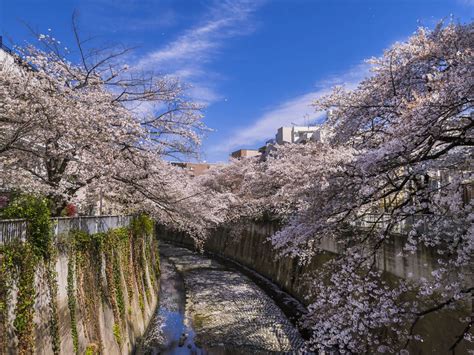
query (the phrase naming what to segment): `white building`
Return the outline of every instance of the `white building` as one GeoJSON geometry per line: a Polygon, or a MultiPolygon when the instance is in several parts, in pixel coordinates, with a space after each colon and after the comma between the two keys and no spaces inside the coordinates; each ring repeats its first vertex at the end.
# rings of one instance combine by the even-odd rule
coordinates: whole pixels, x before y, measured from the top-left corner
{"type": "Polygon", "coordinates": [[[35,71],[37,70],[33,66],[21,59],[21,57],[11,49],[4,44],[2,36],[0,34],[0,70],[6,71],[6,70],[10,71],[14,71],[20,74],[22,70],[35,71]]]}
{"type": "Polygon", "coordinates": [[[275,139],[275,143],[279,144],[292,143],[301,143],[311,141],[317,141],[321,142],[325,141],[326,137],[321,125],[315,126],[300,126],[284,127],[280,127],[277,132],[275,139]]]}
{"type": "Polygon", "coordinates": [[[6,65],[11,66],[15,61],[15,59],[10,49],[3,44],[3,39],[1,35],[0,37],[0,66],[2,66],[2,67],[6,65]]]}

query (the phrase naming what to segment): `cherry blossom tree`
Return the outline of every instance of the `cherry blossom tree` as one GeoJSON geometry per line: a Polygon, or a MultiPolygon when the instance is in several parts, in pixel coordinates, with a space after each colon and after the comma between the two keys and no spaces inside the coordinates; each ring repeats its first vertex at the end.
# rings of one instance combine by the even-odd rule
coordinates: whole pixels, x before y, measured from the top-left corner
{"type": "Polygon", "coordinates": [[[130,49],[111,48],[95,49],[89,40],[81,40],[74,16],[73,22],[78,64],[66,58],[74,54],[50,34],[37,34],[39,46],[29,45],[15,48],[18,55],[15,61],[6,62],[1,66],[0,87],[0,165],[3,186],[42,193],[55,202],[55,209],[58,214],[71,199],[80,200],[80,196],[104,190],[125,192],[124,185],[143,191],[152,191],[150,184],[154,184],[154,195],[159,194],[166,201],[166,193],[162,191],[153,174],[159,169],[171,172],[163,161],[165,157],[194,153],[200,142],[200,137],[205,128],[201,121],[201,106],[186,98],[186,88],[177,79],[134,71],[123,62],[130,49]]]}
{"type": "MultiPolygon", "coordinates": [[[[17,49],[28,68],[20,70],[4,65],[0,69],[0,168],[3,185],[42,192],[54,200],[59,211],[69,202],[81,205],[81,191],[94,196],[102,194],[127,209],[148,211],[169,228],[187,231],[201,245],[212,229],[224,223],[238,225],[244,220],[277,219],[283,227],[270,239],[280,254],[296,257],[303,263],[324,250],[328,243],[337,246],[337,252],[312,277],[308,296],[311,301],[303,324],[314,331],[308,346],[314,350],[338,350],[342,352],[396,352],[410,347],[411,343],[423,340],[416,326],[422,318],[437,312],[470,305],[474,290],[471,276],[474,251],[473,200],[466,196],[473,186],[473,25],[450,24],[430,30],[420,29],[405,42],[395,44],[380,57],[371,59],[372,74],[351,91],[339,87],[331,94],[315,102],[315,109],[332,111],[325,125],[329,142],[279,146],[264,160],[256,158],[237,161],[194,179],[162,159],[167,156],[195,151],[202,129],[199,107],[186,98],[184,86],[172,78],[139,75],[122,62],[128,50],[89,50],[74,26],[79,63],[74,65],[59,42],[50,35],[38,35],[44,48],[29,46],[17,49]],[[429,247],[435,254],[435,266],[428,280],[387,279],[378,268],[378,256],[394,238],[403,238],[405,256],[429,247]]],[[[465,328],[453,342],[452,351],[464,340],[471,341],[472,318],[464,318],[465,328]]]]}
{"type": "MultiPolygon", "coordinates": [[[[434,30],[420,29],[404,43],[396,43],[379,58],[371,58],[372,74],[351,91],[339,87],[331,94],[317,101],[315,109],[332,111],[325,125],[330,134],[328,143],[309,143],[301,145],[279,146],[266,161],[248,160],[237,162],[214,173],[214,184],[207,182],[215,191],[234,194],[232,211],[225,217],[229,220],[257,218],[267,213],[283,221],[283,227],[270,239],[281,254],[297,257],[304,262],[323,250],[327,244],[337,245],[338,252],[313,276],[309,299],[314,300],[304,321],[305,325],[314,331],[309,347],[315,350],[336,349],[349,352],[394,352],[410,347],[411,343],[422,340],[423,334],[418,334],[417,322],[430,314],[454,308],[470,307],[474,289],[471,276],[474,251],[473,200],[466,197],[473,184],[473,149],[474,141],[472,68],[473,64],[473,25],[450,24],[446,26],[439,25],[434,30]],[[387,281],[378,268],[378,257],[382,249],[394,239],[402,237],[405,242],[404,255],[414,254],[422,248],[430,248],[435,254],[435,266],[429,279],[411,280],[398,279],[387,281]]],[[[453,342],[452,351],[464,340],[471,341],[472,318],[464,318],[465,328],[453,342]]]]}
{"type": "MultiPolygon", "coordinates": [[[[432,31],[421,29],[405,43],[396,44],[380,58],[372,59],[373,75],[361,83],[356,90],[349,92],[339,88],[331,95],[316,103],[316,108],[333,110],[329,123],[334,129],[333,144],[346,146],[356,150],[353,163],[330,181],[329,197],[319,185],[312,190],[312,207],[297,217],[273,240],[285,248],[298,247],[315,240],[328,237],[336,238],[344,253],[328,264],[328,271],[315,280],[316,303],[310,307],[311,311],[307,321],[316,331],[314,342],[315,347],[338,345],[353,351],[363,351],[382,343],[381,348],[393,351],[420,337],[414,333],[417,321],[430,313],[461,305],[472,298],[474,286],[467,270],[472,267],[473,245],[473,203],[463,198],[463,192],[472,187],[474,138],[472,109],[473,99],[471,68],[473,61],[473,25],[441,25],[432,31]],[[424,280],[419,284],[399,281],[397,287],[387,288],[376,269],[376,255],[402,224],[408,237],[405,248],[405,253],[414,253],[423,246],[433,248],[439,256],[431,280],[424,280]],[[350,239],[343,235],[346,224],[363,224],[369,227],[365,233],[351,233],[350,239]],[[418,294],[417,302],[403,302],[408,291],[418,294]],[[381,337],[376,331],[385,328],[391,330],[394,337],[381,337]],[[331,277],[329,284],[323,281],[325,276],[331,277]],[[329,310],[323,317],[321,309],[329,310]],[[334,323],[328,330],[327,321],[334,323]]],[[[465,329],[453,345],[453,349],[465,335],[467,340],[472,321],[468,321],[465,329]]]]}

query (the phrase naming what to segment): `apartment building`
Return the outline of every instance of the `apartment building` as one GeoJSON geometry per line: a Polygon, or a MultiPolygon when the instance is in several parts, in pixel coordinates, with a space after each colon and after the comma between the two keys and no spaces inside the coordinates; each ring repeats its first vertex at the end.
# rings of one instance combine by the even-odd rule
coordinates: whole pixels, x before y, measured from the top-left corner
{"type": "Polygon", "coordinates": [[[287,143],[304,143],[310,141],[324,141],[326,138],[325,132],[320,124],[313,126],[303,126],[281,127],[278,129],[275,138],[275,143],[281,145],[287,143]]]}

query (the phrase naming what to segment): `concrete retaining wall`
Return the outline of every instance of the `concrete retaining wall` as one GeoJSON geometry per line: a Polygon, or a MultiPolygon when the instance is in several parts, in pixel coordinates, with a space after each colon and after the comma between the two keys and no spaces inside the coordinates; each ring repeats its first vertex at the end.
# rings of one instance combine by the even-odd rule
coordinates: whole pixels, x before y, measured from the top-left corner
{"type": "MultiPolygon", "coordinates": [[[[280,286],[284,290],[305,303],[305,292],[307,288],[304,281],[311,272],[317,271],[321,264],[325,262],[331,255],[338,252],[338,247],[333,241],[327,240],[322,242],[322,248],[328,253],[315,256],[307,265],[299,265],[297,258],[279,257],[268,240],[268,237],[275,233],[278,227],[276,223],[249,223],[236,233],[225,228],[218,229],[206,242],[204,247],[208,251],[233,259],[246,266],[251,268],[280,286]]],[[[416,280],[423,278],[430,279],[436,255],[430,250],[426,248],[421,249],[415,254],[403,257],[400,255],[404,245],[404,238],[396,235],[392,240],[385,244],[378,254],[377,264],[380,269],[397,277],[416,280]]],[[[194,248],[193,240],[183,234],[168,232],[163,229],[160,233],[160,238],[180,243],[194,248]]]]}
{"type": "MultiPolygon", "coordinates": [[[[305,265],[299,265],[297,259],[288,257],[278,257],[267,238],[277,230],[277,225],[270,223],[253,223],[241,227],[238,233],[224,228],[215,231],[204,246],[205,250],[236,261],[254,270],[267,278],[291,295],[298,299],[304,304],[308,305],[312,301],[305,297],[309,286],[306,282],[315,271],[337,251],[337,245],[329,241],[323,242],[323,248],[327,251],[312,258],[311,262],[305,265]]],[[[417,324],[416,331],[424,335],[425,342],[421,343],[414,343],[410,348],[410,353],[422,354],[441,353],[447,353],[454,340],[463,331],[465,324],[459,322],[459,318],[468,316],[472,311],[472,305],[470,304],[460,309],[439,312],[425,317],[417,324]]],[[[401,278],[409,278],[416,280],[422,277],[430,279],[436,256],[432,250],[422,249],[415,254],[405,257],[400,256],[404,243],[403,237],[396,236],[380,250],[377,259],[377,264],[380,269],[401,278]]],[[[160,230],[159,237],[168,241],[185,245],[194,248],[192,239],[182,234],[160,230]]],[[[462,341],[457,350],[461,354],[469,348],[467,342],[462,341]]]]}
{"type": "MultiPolygon", "coordinates": [[[[124,311],[120,318],[119,325],[114,327],[117,322],[117,304],[112,304],[114,298],[110,292],[117,292],[117,279],[109,277],[113,271],[105,269],[111,268],[110,253],[108,264],[105,250],[96,258],[86,260],[82,267],[81,271],[75,270],[74,279],[76,324],[78,336],[78,354],[130,354],[145,331],[158,303],[159,275],[159,263],[156,239],[154,235],[145,236],[142,244],[132,242],[134,237],[130,234],[128,243],[130,248],[127,256],[119,257],[118,266],[114,265],[114,272],[119,268],[120,286],[123,296],[124,311]],[[150,259],[145,261],[136,255],[145,255],[150,259]],[[134,264],[142,262],[138,268],[134,268],[134,264]],[[144,250],[151,244],[154,249],[144,250]],[[112,279],[113,283],[107,284],[112,279]]],[[[60,354],[74,354],[73,337],[71,329],[71,316],[68,293],[68,266],[72,255],[77,258],[76,254],[71,254],[63,241],[70,237],[69,232],[73,230],[81,230],[85,232],[104,232],[112,228],[129,225],[131,218],[127,217],[113,218],[109,216],[97,222],[92,218],[81,219],[76,221],[64,219],[59,221],[55,229],[57,253],[54,269],[58,288],[56,300],[58,318],[60,354]]],[[[47,268],[41,260],[35,274],[34,323],[34,354],[53,354],[50,320],[51,298],[50,286],[47,281],[47,268]]],[[[0,344],[0,354],[19,354],[13,323],[18,292],[17,285],[12,284],[7,301],[8,319],[0,324],[0,344]]],[[[4,258],[0,252],[0,261],[4,258]]]]}

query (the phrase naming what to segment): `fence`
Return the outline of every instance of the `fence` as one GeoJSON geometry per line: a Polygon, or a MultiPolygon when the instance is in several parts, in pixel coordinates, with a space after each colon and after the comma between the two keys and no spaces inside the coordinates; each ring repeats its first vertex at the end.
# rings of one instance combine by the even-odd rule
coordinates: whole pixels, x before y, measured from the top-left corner
{"type": "MultiPolygon", "coordinates": [[[[66,234],[70,231],[75,230],[83,231],[89,234],[92,234],[100,232],[105,232],[111,228],[124,227],[130,224],[132,216],[117,216],[110,215],[106,216],[94,216],[66,217],[52,218],[54,236],[57,236],[61,234],[66,234]]],[[[0,220],[0,245],[7,244],[16,241],[24,241],[26,238],[27,229],[28,225],[26,220],[22,219],[11,219],[9,220],[0,220]]]]}
{"type": "Polygon", "coordinates": [[[13,241],[18,240],[24,241],[26,238],[27,222],[23,219],[12,219],[0,221],[0,245],[9,243],[13,241]]]}

